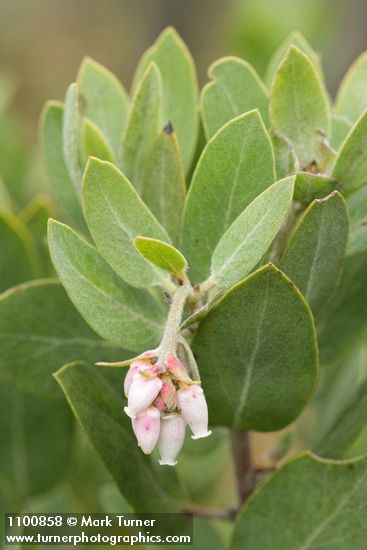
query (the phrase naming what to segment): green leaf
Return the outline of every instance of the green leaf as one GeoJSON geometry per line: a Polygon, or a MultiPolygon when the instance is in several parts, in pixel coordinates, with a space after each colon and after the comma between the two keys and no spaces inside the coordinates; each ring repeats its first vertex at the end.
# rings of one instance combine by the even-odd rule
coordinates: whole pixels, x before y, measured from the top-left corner
{"type": "Polygon", "coordinates": [[[194,174],[185,205],[182,238],[182,248],[191,268],[190,275],[194,281],[199,282],[209,275],[211,257],[216,246],[223,234],[241,213],[257,196],[275,181],[274,159],[270,140],[258,111],[251,111],[227,123],[207,144],[202,154],[194,174]]]}
{"type": "Polygon", "coordinates": [[[79,70],[78,77],[78,82],[80,98],[80,105],[82,114],[90,119],[102,132],[107,140],[115,155],[119,157],[121,150],[122,138],[127,116],[129,101],[128,97],[122,85],[113,73],[92,59],[87,57],[83,61],[79,70]]]}
{"type": "Polygon", "coordinates": [[[367,458],[357,460],[338,462],[323,460],[308,454],[304,454],[288,462],[278,471],[249,498],[237,520],[230,550],[320,550],[342,550],[364,548],[366,534],[364,509],[367,486],[367,458]]]}
{"type": "Polygon", "coordinates": [[[347,255],[351,256],[363,252],[367,250],[367,185],[351,195],[347,201],[348,210],[350,221],[350,230],[347,248],[347,255]]]}
{"type": "Polygon", "coordinates": [[[81,152],[83,160],[83,164],[85,164],[90,156],[96,157],[102,160],[113,162],[114,160],[113,153],[105,137],[96,125],[89,119],[85,118],[82,123],[81,136],[81,152]]]}
{"type": "Polygon", "coordinates": [[[267,68],[265,79],[266,84],[270,87],[272,83],[274,76],[278,70],[279,66],[286,56],[289,49],[292,45],[299,49],[302,52],[311,60],[315,68],[322,78],[322,71],[319,56],[311,47],[302,34],[297,31],[293,31],[284,41],[274,53],[267,68]]]}
{"type": "Polygon", "coordinates": [[[366,283],[367,261],[367,251],[345,258],[342,278],[329,309],[318,328],[318,337],[320,349],[321,364],[328,365],[337,362],[348,354],[351,348],[360,342],[365,337],[367,326],[366,312],[367,308],[367,287],[366,283]]]}
{"type": "Polygon", "coordinates": [[[335,191],[324,199],[313,201],[304,214],[290,240],[280,264],[280,268],[284,271],[297,286],[310,306],[316,319],[320,318],[325,310],[340,280],[348,235],[349,225],[345,201],[339,193],[335,191]]]}
{"type": "Polygon", "coordinates": [[[218,285],[228,287],[245,277],[256,265],[268,249],[283,223],[292,201],[294,185],[294,177],[292,176],[277,182],[267,189],[252,202],[233,223],[222,237],[214,251],[212,259],[211,278],[218,285]]]}
{"type": "Polygon", "coordinates": [[[133,90],[151,61],[157,65],[162,76],[164,99],[164,119],[171,122],[177,134],[186,173],[188,172],[194,154],[198,136],[198,85],[194,62],[188,49],[174,28],[169,27],[160,34],[153,46],[146,51],[139,64],[134,77],[133,90]]]}
{"type": "Polygon", "coordinates": [[[52,193],[66,216],[77,228],[84,232],[87,231],[82,212],[80,203],[66,167],[63,155],[62,131],[63,107],[61,103],[57,102],[48,102],[44,107],[41,118],[41,131],[46,173],[51,186],[52,193]]]}
{"type": "Polygon", "coordinates": [[[140,256],[134,245],[134,239],[138,235],[160,239],[166,242],[170,242],[168,235],[145,205],[124,175],[112,164],[94,159],[90,159],[85,171],[83,183],[83,204],[85,216],[88,226],[99,250],[114,270],[127,282],[135,287],[147,287],[165,283],[167,275],[140,256]]]}
{"type": "Polygon", "coordinates": [[[95,248],[91,246],[68,227],[51,219],[49,227],[49,243],[51,255],[55,268],[70,298],[80,313],[91,327],[101,336],[109,341],[126,349],[139,352],[150,347],[156,346],[162,331],[165,313],[150,294],[146,291],[134,289],[122,281],[109,266],[95,248]]]}
{"type": "Polygon", "coordinates": [[[208,76],[213,80],[204,86],[201,95],[201,107],[203,122],[207,139],[211,138],[225,123],[234,118],[253,109],[258,108],[265,123],[268,124],[268,92],[254,69],[245,61],[236,57],[225,57],[216,61],[209,67],[208,76]]]}
{"type": "Polygon", "coordinates": [[[78,359],[92,362],[123,359],[128,354],[100,338],[90,329],[79,315],[60,284],[52,279],[28,283],[9,290],[0,297],[0,347],[2,351],[0,358],[0,380],[25,391],[51,397],[60,397],[60,392],[52,379],[51,374],[65,363],[78,359]]]}
{"type": "Polygon", "coordinates": [[[122,152],[122,165],[124,173],[134,185],[140,194],[147,168],[147,164],[150,152],[161,128],[162,124],[163,92],[161,75],[155,63],[151,63],[143,75],[134,94],[123,139],[122,152]]]}
{"type": "Polygon", "coordinates": [[[295,181],[294,200],[303,204],[309,204],[312,200],[323,198],[330,194],[337,187],[337,182],[332,178],[323,174],[314,174],[310,172],[297,172],[295,175],[295,181]]]}
{"type": "Polygon", "coordinates": [[[302,296],[292,282],[273,265],[268,264],[228,291],[201,322],[193,343],[193,350],[199,366],[202,382],[208,402],[211,424],[260,431],[270,431],[282,428],[294,420],[304,408],[314,391],[318,375],[317,352],[314,325],[310,311],[302,296]]]}
{"type": "Polygon", "coordinates": [[[342,144],[344,140],[352,128],[352,124],[350,120],[343,116],[333,115],[331,121],[331,133],[330,142],[332,147],[337,151],[338,151],[342,144]]]}
{"type": "Polygon", "coordinates": [[[71,180],[78,195],[81,189],[81,172],[79,154],[79,126],[80,122],[79,117],[79,107],[78,88],[75,82],[68,87],[65,98],[63,117],[63,151],[65,163],[71,180]]]}
{"type": "Polygon", "coordinates": [[[34,199],[21,213],[19,217],[22,222],[26,225],[32,236],[38,251],[38,255],[41,261],[42,267],[42,274],[45,276],[50,276],[54,275],[54,270],[51,261],[48,248],[47,239],[47,223],[49,218],[54,215],[54,207],[48,197],[44,196],[39,196],[34,199]]]}
{"type": "Polygon", "coordinates": [[[147,160],[147,169],[143,180],[142,197],[144,201],[175,243],[178,243],[180,234],[182,213],[185,199],[186,189],[181,154],[178,144],[177,138],[172,126],[167,125],[154,144],[147,160]]]}
{"type": "Polygon", "coordinates": [[[30,232],[24,224],[12,214],[4,211],[0,213],[0,292],[12,286],[36,277],[40,275],[41,267],[39,256],[30,232]]]}
{"type": "Polygon", "coordinates": [[[69,465],[73,440],[73,421],[66,404],[62,401],[54,401],[25,394],[9,386],[0,384],[0,427],[2,443],[0,450],[0,477],[17,501],[21,502],[33,495],[50,489],[63,478],[69,465]]]}
{"type": "Polygon", "coordinates": [[[154,264],[176,276],[181,276],[188,266],[186,260],[179,250],[168,244],[162,241],[155,239],[137,236],[134,241],[135,246],[142,256],[154,264]]]}
{"type": "Polygon", "coordinates": [[[291,143],[286,137],[280,134],[274,130],[270,130],[270,134],[272,142],[274,153],[277,178],[278,179],[285,177],[291,173],[299,170],[299,162],[297,156],[291,143]]]}
{"type": "Polygon", "coordinates": [[[122,413],[122,403],[119,394],[95,368],[76,363],[71,365],[67,365],[57,372],[55,376],[63,391],[76,417],[105,465],[113,477],[125,499],[136,510],[140,512],[178,512],[177,503],[164,492],[149,464],[149,457],[145,456],[138,447],[133,432],[130,419],[122,413]]]}
{"type": "Polygon", "coordinates": [[[327,134],[329,130],[329,106],[328,99],[319,76],[315,70],[310,60],[298,49],[293,46],[289,49],[286,57],[279,67],[273,82],[271,90],[269,108],[271,124],[277,130],[290,139],[299,157],[302,169],[307,166],[313,161],[313,141],[315,129],[320,128],[327,134]]]}
{"type": "Polygon", "coordinates": [[[364,52],[358,57],[350,67],[343,79],[338,90],[335,106],[335,114],[347,117],[350,121],[355,122],[367,107],[367,52],[364,52]]]}
{"type": "Polygon", "coordinates": [[[367,134],[367,110],[358,120],[346,138],[341,148],[332,172],[332,177],[337,180],[339,186],[345,193],[349,193],[367,183],[367,150],[366,146],[367,134]]]}
{"type": "Polygon", "coordinates": [[[348,404],[341,413],[329,430],[323,437],[321,441],[315,446],[314,451],[318,455],[329,458],[343,458],[356,440],[360,434],[367,425],[367,384],[365,381],[359,389],[358,395],[354,397],[353,401],[348,404]]]}

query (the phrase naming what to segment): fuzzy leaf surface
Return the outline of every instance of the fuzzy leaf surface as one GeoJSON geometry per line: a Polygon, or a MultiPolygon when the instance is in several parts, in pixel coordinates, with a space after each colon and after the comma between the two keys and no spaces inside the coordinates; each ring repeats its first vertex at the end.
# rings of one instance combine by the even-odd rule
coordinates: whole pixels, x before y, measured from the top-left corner
{"type": "Polygon", "coordinates": [[[345,201],[338,192],[334,192],[326,198],[313,201],[304,214],[292,236],[279,266],[297,286],[310,306],[316,319],[321,316],[332,296],[340,280],[348,235],[349,225],[345,201]]]}
{"type": "Polygon", "coordinates": [[[125,176],[113,164],[95,159],[90,159],[86,168],[83,181],[83,205],[86,221],[98,249],[117,274],[121,276],[126,282],[135,287],[146,287],[155,286],[163,282],[166,277],[165,273],[148,262],[139,254],[134,245],[134,240],[137,235],[155,238],[170,243],[170,238],[149,210],[125,176]]]}
{"type": "Polygon", "coordinates": [[[282,272],[271,264],[262,268],[228,291],[201,321],[193,346],[209,407],[211,424],[260,431],[272,431],[285,427],[299,415],[309,400],[315,388],[318,374],[317,349],[313,319],[308,306],[294,285],[282,272]]]}
{"type": "Polygon", "coordinates": [[[78,313],[58,281],[49,279],[29,283],[10,289],[0,296],[0,345],[2,352],[0,356],[0,381],[8,383],[23,391],[50,397],[60,397],[60,393],[51,375],[66,362],[79,359],[93,362],[121,360],[126,355],[124,351],[101,339],[91,330],[78,313]]]}
{"type": "Polygon", "coordinates": [[[175,243],[178,243],[180,235],[182,216],[186,192],[185,179],[182,162],[182,159],[176,135],[172,128],[168,125],[160,134],[154,144],[148,158],[145,176],[143,180],[142,197],[144,201],[175,243]]]}
{"type": "Polygon", "coordinates": [[[170,120],[177,134],[179,143],[182,153],[185,172],[189,169],[194,154],[198,136],[198,86],[195,65],[188,48],[174,29],[169,27],[163,31],[154,44],[143,56],[138,66],[134,79],[133,89],[150,62],[156,63],[162,76],[164,100],[164,125],[170,120]]]}
{"type": "Polygon", "coordinates": [[[62,131],[63,111],[64,111],[62,103],[56,102],[48,102],[45,106],[41,118],[41,132],[44,155],[45,169],[51,188],[54,197],[68,219],[72,223],[83,232],[87,231],[79,199],[74,186],[68,173],[63,154],[63,138],[62,131]]]}
{"type": "Polygon", "coordinates": [[[342,191],[347,194],[359,188],[367,183],[367,150],[366,146],[367,134],[367,110],[357,121],[349,133],[341,148],[332,172],[332,176],[338,183],[342,191]]]}
{"type": "Polygon", "coordinates": [[[264,85],[254,69],[245,61],[236,57],[225,57],[216,61],[209,67],[208,76],[212,79],[203,89],[201,96],[201,110],[206,137],[209,139],[226,123],[232,119],[244,113],[257,108],[266,124],[268,124],[268,93],[264,85]]]}
{"type": "Polygon", "coordinates": [[[342,81],[339,88],[335,104],[335,114],[347,117],[350,121],[355,122],[367,107],[367,52],[364,52],[356,59],[347,72],[342,81]]]}
{"type": "Polygon", "coordinates": [[[129,104],[129,100],[125,90],[113,73],[92,59],[87,57],[84,60],[79,70],[78,77],[78,84],[79,88],[81,113],[92,121],[102,132],[117,158],[120,155],[123,131],[126,121],[129,104]]]}
{"type": "Polygon", "coordinates": [[[79,194],[81,189],[81,173],[79,153],[79,126],[80,122],[79,113],[79,95],[77,83],[73,83],[68,87],[65,98],[63,117],[63,152],[66,166],[71,180],[77,193],[79,194]]]}
{"type": "Polygon", "coordinates": [[[81,152],[84,165],[90,156],[96,157],[102,160],[113,162],[114,159],[112,151],[109,144],[100,129],[89,119],[85,118],[83,121],[81,131],[81,152]]]}
{"type": "Polygon", "coordinates": [[[82,239],[71,229],[65,225],[51,220],[49,227],[49,243],[51,255],[56,271],[70,298],[80,313],[91,327],[101,336],[114,344],[129,350],[140,352],[145,349],[157,345],[162,329],[165,313],[161,306],[148,291],[139,290],[129,286],[119,278],[95,248],[82,239]]]}
{"type": "Polygon", "coordinates": [[[257,196],[275,181],[274,157],[270,140],[258,111],[251,111],[227,123],[207,144],[202,154],[194,174],[185,205],[182,238],[182,250],[189,262],[191,270],[190,275],[195,282],[200,282],[209,275],[211,258],[215,248],[224,233],[234,221],[257,196]]]}
{"type": "Polygon", "coordinates": [[[327,134],[329,130],[330,120],[328,99],[319,76],[308,57],[292,45],[286,57],[279,67],[272,85],[269,104],[270,120],[273,127],[288,138],[293,145],[300,159],[301,168],[306,167],[313,159],[313,142],[315,129],[321,129],[327,134]]]}
{"type": "Polygon", "coordinates": [[[358,254],[367,250],[367,187],[364,186],[349,197],[347,201],[348,211],[350,219],[350,230],[347,249],[347,255],[351,256],[355,254],[358,254]]]}
{"type": "Polygon", "coordinates": [[[223,287],[229,287],[247,275],[261,259],[279,231],[284,221],[292,201],[294,186],[294,177],[292,176],[275,183],[258,196],[240,215],[229,228],[220,240],[213,253],[211,269],[211,277],[216,284],[223,287]]]}
{"type": "Polygon", "coordinates": [[[161,75],[155,63],[151,63],[142,77],[135,91],[132,101],[123,138],[122,151],[122,166],[124,173],[133,184],[140,194],[147,168],[147,161],[152,147],[162,127],[163,92],[161,75]]]}
{"type": "Polygon", "coordinates": [[[142,256],[154,264],[167,271],[170,273],[178,275],[184,271],[187,267],[187,263],[184,257],[180,252],[180,251],[165,242],[154,239],[139,236],[134,239],[135,246],[142,256]]]}
{"type": "Polygon", "coordinates": [[[232,540],[231,550],[320,550],[345,550],[349,548],[364,548],[367,531],[363,512],[367,487],[367,459],[363,458],[355,461],[338,462],[323,460],[307,453],[290,461],[272,476],[248,501],[238,517],[232,540]]]}

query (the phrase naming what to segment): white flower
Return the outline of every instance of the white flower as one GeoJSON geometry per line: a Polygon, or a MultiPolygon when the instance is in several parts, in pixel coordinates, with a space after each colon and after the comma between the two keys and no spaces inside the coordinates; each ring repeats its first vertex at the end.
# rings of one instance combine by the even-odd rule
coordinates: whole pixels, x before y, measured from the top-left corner
{"type": "Polygon", "coordinates": [[[186,424],[181,415],[174,413],[166,415],[162,418],[160,436],[159,435],[158,445],[161,457],[159,461],[159,465],[166,465],[173,466],[177,464],[176,458],[182,447],[184,442],[185,434],[186,424]]]}
{"type": "Polygon", "coordinates": [[[141,361],[137,360],[137,361],[132,362],[124,380],[124,393],[127,398],[129,393],[129,392],[133,379],[134,374],[135,374],[148,368],[149,368],[150,365],[143,361],[141,361]]]}
{"type": "Polygon", "coordinates": [[[211,435],[211,431],[208,431],[208,409],[203,390],[199,385],[191,385],[180,389],[177,394],[178,405],[182,416],[185,421],[190,427],[193,433],[192,439],[198,439],[211,435]]]}
{"type": "Polygon", "coordinates": [[[137,414],[141,413],[151,405],[156,398],[160,391],[162,386],[162,381],[156,376],[145,377],[142,372],[133,373],[133,380],[129,389],[128,400],[128,406],[124,408],[125,413],[132,418],[135,418],[137,414]]]}
{"type": "Polygon", "coordinates": [[[150,406],[144,411],[138,414],[135,419],[132,420],[133,429],[140,447],[145,454],[150,454],[157,443],[160,432],[160,413],[156,407],[150,406]]]}

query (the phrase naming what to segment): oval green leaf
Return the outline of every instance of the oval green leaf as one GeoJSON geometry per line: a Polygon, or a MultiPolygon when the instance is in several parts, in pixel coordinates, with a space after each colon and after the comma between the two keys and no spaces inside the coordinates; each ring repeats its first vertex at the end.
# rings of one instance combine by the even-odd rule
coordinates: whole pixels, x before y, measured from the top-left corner
{"type": "Polygon", "coordinates": [[[87,57],[83,61],[80,67],[77,80],[79,88],[81,113],[88,118],[100,129],[107,140],[116,157],[120,155],[123,131],[126,121],[129,103],[129,100],[125,90],[113,73],[92,59],[87,57]]]}
{"type": "Polygon", "coordinates": [[[204,86],[201,95],[201,107],[204,129],[208,140],[228,121],[244,113],[257,108],[266,124],[268,123],[268,92],[254,69],[245,61],[236,57],[225,57],[216,61],[209,67],[208,76],[213,80],[204,86]]]}
{"type": "Polygon", "coordinates": [[[211,258],[214,250],[223,234],[241,213],[257,196],[275,181],[274,157],[270,140],[258,111],[251,111],[227,123],[206,145],[195,171],[185,205],[182,238],[182,249],[191,267],[190,276],[196,282],[200,282],[209,275],[211,258]]]}
{"type": "Polygon", "coordinates": [[[165,242],[170,242],[168,235],[145,205],[124,175],[112,164],[91,158],[88,163],[85,172],[83,182],[83,205],[86,221],[97,247],[114,270],[127,282],[135,287],[150,287],[163,284],[166,278],[166,274],[144,259],[137,251],[134,245],[134,239],[138,235],[156,238],[165,242]]]}
{"type": "Polygon", "coordinates": [[[271,125],[291,141],[300,159],[301,167],[306,167],[314,160],[313,151],[313,141],[315,128],[322,129],[327,135],[329,131],[330,119],[328,99],[319,76],[308,57],[295,47],[291,46],[286,57],[279,67],[274,79],[271,90],[269,108],[271,125]]]}
{"type": "Polygon", "coordinates": [[[190,168],[198,137],[198,127],[199,123],[198,112],[198,86],[195,65],[188,48],[177,33],[172,27],[168,27],[160,35],[154,44],[143,56],[137,68],[134,78],[133,89],[150,62],[156,63],[162,76],[164,99],[164,113],[165,121],[171,120],[177,134],[186,174],[190,168]]]}
{"type": "Polygon", "coordinates": [[[242,213],[229,228],[219,242],[213,253],[211,271],[211,278],[215,284],[224,287],[229,287],[247,275],[261,259],[271,244],[280,229],[291,206],[294,186],[294,177],[292,176],[275,183],[258,196],[242,213]]]}
{"type": "Polygon", "coordinates": [[[272,264],[262,268],[234,287],[212,308],[200,324],[193,346],[209,407],[211,424],[260,431],[272,431],[285,427],[299,415],[308,402],[315,388],[318,375],[317,350],[314,325],[311,313],[303,298],[292,282],[272,264]]]}
{"type": "Polygon", "coordinates": [[[349,197],[347,201],[348,210],[350,221],[350,230],[347,248],[347,255],[350,256],[363,252],[367,250],[367,186],[364,186],[349,197]]]}
{"type": "Polygon", "coordinates": [[[320,318],[327,307],[340,281],[348,236],[349,226],[345,201],[338,192],[334,192],[324,199],[316,200],[308,207],[293,234],[289,242],[280,264],[281,269],[290,277],[302,293],[312,310],[316,320],[320,318]]]}
{"type": "Polygon", "coordinates": [[[154,264],[176,276],[180,276],[186,270],[187,266],[186,260],[179,250],[172,246],[162,241],[155,239],[137,236],[134,241],[135,246],[142,256],[154,264]]]}
{"type": "Polygon", "coordinates": [[[136,289],[123,282],[109,266],[96,249],[78,236],[72,229],[51,219],[49,227],[49,243],[51,255],[55,268],[70,298],[80,313],[91,327],[101,336],[109,341],[126,349],[139,352],[145,349],[156,346],[160,337],[165,316],[165,311],[159,303],[146,291],[136,289]]]}
{"type": "Polygon", "coordinates": [[[365,544],[365,523],[364,510],[367,485],[367,459],[339,462],[323,460],[311,455],[305,454],[290,461],[261,486],[247,502],[237,520],[232,540],[231,550],[334,550],[342,550],[362,548],[365,544]]]}

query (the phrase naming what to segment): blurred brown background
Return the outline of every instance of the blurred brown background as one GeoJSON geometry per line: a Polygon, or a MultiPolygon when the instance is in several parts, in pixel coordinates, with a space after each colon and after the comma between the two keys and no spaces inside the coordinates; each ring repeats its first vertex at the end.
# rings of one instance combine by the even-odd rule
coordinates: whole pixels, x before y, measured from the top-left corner
{"type": "Polygon", "coordinates": [[[367,3],[362,0],[0,0],[0,69],[9,72],[17,79],[17,89],[14,108],[29,121],[34,132],[42,105],[49,98],[62,99],[67,84],[73,80],[82,57],[87,54],[95,58],[116,73],[128,89],[134,68],[141,54],[153,41],[159,32],[167,25],[174,25],[188,44],[197,63],[201,83],[205,82],[206,67],[217,57],[229,54],[239,54],[247,58],[262,73],[272,51],[293,27],[299,29],[322,54],[323,64],[330,90],[333,92],[343,72],[353,58],[367,47],[366,25],[367,21],[367,3]]]}

